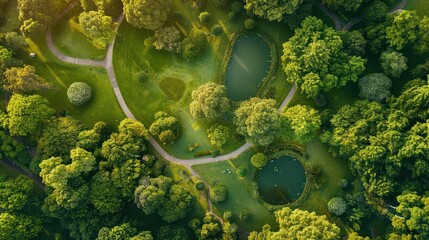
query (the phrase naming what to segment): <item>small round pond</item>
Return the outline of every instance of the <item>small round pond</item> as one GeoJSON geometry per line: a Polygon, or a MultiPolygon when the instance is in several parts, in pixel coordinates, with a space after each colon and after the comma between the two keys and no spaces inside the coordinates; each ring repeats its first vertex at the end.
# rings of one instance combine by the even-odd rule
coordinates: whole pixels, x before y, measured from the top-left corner
{"type": "Polygon", "coordinates": [[[270,50],[268,44],[259,36],[252,34],[239,36],[235,42],[225,75],[225,84],[227,88],[227,93],[229,98],[236,101],[246,100],[256,95],[260,86],[264,80],[270,68],[271,63],[270,50]]]}
{"type": "Polygon", "coordinates": [[[267,164],[259,173],[257,181],[258,181],[258,190],[260,195],[263,200],[270,204],[277,205],[287,204],[297,199],[303,191],[305,186],[306,181],[305,170],[301,163],[297,160],[288,156],[283,156],[276,159],[270,160],[267,164]]]}

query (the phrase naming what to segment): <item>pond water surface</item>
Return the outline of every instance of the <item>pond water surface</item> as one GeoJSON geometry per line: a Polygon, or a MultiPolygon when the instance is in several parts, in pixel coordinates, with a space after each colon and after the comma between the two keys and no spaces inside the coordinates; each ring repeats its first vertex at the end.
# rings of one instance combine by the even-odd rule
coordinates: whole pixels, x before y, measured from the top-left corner
{"type": "Polygon", "coordinates": [[[257,181],[258,181],[258,190],[262,199],[270,204],[277,205],[285,204],[296,200],[302,192],[303,192],[306,180],[305,171],[301,163],[297,160],[288,156],[284,156],[279,158],[271,160],[266,165],[259,173],[257,181]]]}
{"type": "Polygon", "coordinates": [[[233,100],[238,101],[246,100],[256,95],[270,68],[271,63],[270,50],[265,40],[256,35],[250,34],[238,37],[235,43],[228,65],[225,77],[225,83],[227,90],[228,97],[233,100]]]}

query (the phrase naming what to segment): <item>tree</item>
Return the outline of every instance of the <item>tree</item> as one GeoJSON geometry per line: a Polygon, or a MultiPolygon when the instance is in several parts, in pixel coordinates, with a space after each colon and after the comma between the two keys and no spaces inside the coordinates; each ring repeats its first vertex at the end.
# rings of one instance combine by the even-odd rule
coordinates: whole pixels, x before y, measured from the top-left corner
{"type": "Polygon", "coordinates": [[[16,32],[9,32],[5,33],[0,33],[0,45],[2,45],[9,49],[13,50],[11,51],[16,51],[28,45],[24,37],[20,35],[16,32]]]}
{"type": "Polygon", "coordinates": [[[216,124],[207,129],[207,135],[209,139],[211,144],[219,148],[223,146],[227,141],[229,136],[229,128],[225,126],[218,124],[216,124]]]}
{"type": "Polygon", "coordinates": [[[344,45],[339,33],[332,28],[324,25],[322,21],[314,17],[307,17],[301,24],[301,28],[297,29],[294,36],[289,39],[289,41],[283,44],[283,51],[284,53],[282,57],[283,69],[289,82],[297,84],[308,97],[315,97],[321,91],[326,91],[346,85],[349,82],[355,82],[360,74],[364,71],[365,60],[360,57],[349,55],[345,52],[344,45]]]}
{"type": "Polygon", "coordinates": [[[204,190],[206,186],[204,182],[200,180],[197,180],[194,185],[195,188],[199,191],[200,191],[204,190]]]}
{"type": "Polygon", "coordinates": [[[371,101],[381,102],[386,99],[391,95],[390,90],[392,85],[392,81],[385,75],[381,73],[372,73],[374,74],[369,74],[359,79],[360,94],[358,95],[362,98],[367,99],[371,101]]]}
{"type": "Polygon", "coordinates": [[[227,96],[226,91],[226,87],[212,82],[208,82],[198,88],[192,92],[192,100],[193,100],[190,104],[190,112],[193,118],[207,118],[212,120],[224,117],[231,109],[230,105],[230,101],[227,96]]]}
{"type": "MultiPolygon", "coordinates": [[[[392,219],[392,224],[395,233],[404,236],[409,236],[409,239],[427,239],[429,236],[429,192],[427,192],[423,195],[420,195],[415,192],[404,192],[400,195],[396,197],[399,204],[395,209],[396,213],[392,219]]],[[[396,239],[392,237],[388,239],[396,239]]]]}
{"type": "Polygon", "coordinates": [[[251,30],[255,28],[256,27],[256,23],[254,19],[249,18],[244,21],[244,25],[246,29],[251,30]]]}
{"type": "Polygon", "coordinates": [[[369,6],[364,10],[363,19],[367,24],[372,25],[375,23],[377,23],[381,22],[385,19],[388,12],[388,8],[386,4],[381,1],[377,0],[372,2],[371,2],[369,6]]]}
{"type": "Polygon", "coordinates": [[[106,48],[107,45],[112,42],[116,35],[116,30],[119,23],[113,22],[112,17],[105,15],[104,11],[100,10],[96,11],[82,12],[79,16],[79,23],[81,27],[82,31],[91,41],[96,47],[102,48],[106,48]]]}
{"type": "Polygon", "coordinates": [[[107,140],[112,132],[112,130],[110,126],[106,123],[102,122],[99,122],[95,123],[92,129],[86,130],[81,131],[78,136],[76,146],[84,149],[88,151],[95,152],[97,148],[98,149],[101,148],[103,142],[107,140]]]}
{"type": "Polygon", "coordinates": [[[344,50],[348,55],[361,56],[361,57],[365,55],[366,40],[365,39],[360,31],[355,30],[353,31],[342,31],[340,32],[341,38],[343,42],[344,48],[344,50]]]}
{"type": "Polygon", "coordinates": [[[7,109],[7,115],[3,116],[3,121],[0,120],[3,124],[3,127],[8,129],[11,135],[16,135],[20,136],[33,135],[41,130],[44,122],[56,111],[48,106],[49,103],[47,99],[43,97],[38,95],[34,95],[26,96],[18,94],[13,94],[8,104],[7,109]]]}
{"type": "Polygon", "coordinates": [[[157,232],[157,240],[161,240],[166,239],[171,240],[175,240],[190,239],[187,233],[187,229],[182,226],[168,225],[164,225],[160,227],[157,232]]]}
{"type": "Polygon", "coordinates": [[[219,185],[219,184],[212,187],[211,186],[210,193],[210,197],[212,201],[212,202],[216,203],[225,201],[226,200],[228,196],[228,192],[226,187],[223,185],[219,185]]]}
{"type": "Polygon", "coordinates": [[[347,209],[347,204],[342,197],[335,197],[331,199],[330,200],[328,203],[328,210],[335,215],[339,216],[343,214],[347,209]]]}
{"type": "Polygon", "coordinates": [[[99,171],[91,178],[89,196],[90,201],[99,212],[103,214],[113,213],[117,213],[121,210],[122,206],[121,192],[115,187],[110,173],[106,171],[99,171]]]}
{"type": "Polygon", "coordinates": [[[160,111],[160,112],[155,113],[155,120],[151,125],[149,129],[149,131],[152,135],[157,136],[158,136],[160,140],[164,145],[167,144],[173,144],[177,139],[179,136],[180,127],[179,122],[175,117],[171,116],[164,112],[160,111]]]}
{"type": "Polygon", "coordinates": [[[43,159],[46,159],[54,156],[58,156],[64,158],[62,159],[67,159],[70,154],[70,151],[76,147],[78,136],[83,129],[84,129],[84,125],[79,121],[69,116],[67,117],[59,117],[61,118],[52,117],[46,124],[42,134],[38,142],[37,150],[39,155],[41,155],[43,159]]]}
{"type": "Polygon", "coordinates": [[[34,239],[40,234],[43,229],[42,225],[40,220],[36,218],[31,216],[21,215],[17,215],[9,213],[0,213],[0,239],[16,240],[25,239],[34,239]]]}
{"type": "Polygon", "coordinates": [[[137,207],[141,208],[145,214],[149,215],[155,213],[165,201],[165,197],[166,193],[160,188],[156,186],[150,185],[143,185],[136,188],[135,193],[135,201],[137,205],[137,207]]]}
{"type": "Polygon", "coordinates": [[[407,62],[407,58],[401,53],[394,51],[386,51],[381,54],[380,58],[381,66],[383,70],[384,73],[388,76],[395,78],[399,78],[402,72],[408,69],[407,62]]]}
{"type": "Polygon", "coordinates": [[[33,181],[21,175],[15,178],[11,179],[6,179],[2,177],[0,183],[0,208],[9,212],[14,212],[22,210],[29,200],[29,195],[34,189],[34,185],[33,181]]]}
{"type": "Polygon", "coordinates": [[[241,166],[236,169],[236,174],[241,177],[245,177],[246,176],[248,171],[246,167],[245,166],[241,166]]]}
{"type": "Polygon", "coordinates": [[[273,141],[276,134],[280,128],[280,115],[275,107],[275,100],[269,99],[252,98],[239,104],[239,108],[234,112],[234,122],[237,127],[237,133],[246,137],[246,140],[252,143],[259,144],[264,146],[268,145],[273,141]]]}
{"type": "Polygon", "coordinates": [[[82,82],[73,82],[69,87],[67,91],[67,95],[70,102],[74,105],[79,106],[83,105],[89,101],[91,99],[92,95],[92,89],[89,84],[82,82]]]}
{"type": "Polygon", "coordinates": [[[182,56],[187,60],[192,60],[202,55],[204,50],[208,47],[208,41],[206,35],[202,30],[196,29],[195,28],[190,31],[188,38],[187,36],[182,42],[182,56]]]}
{"type": "Polygon", "coordinates": [[[28,65],[24,65],[24,67],[15,67],[9,68],[4,72],[5,80],[3,83],[3,87],[6,91],[18,93],[28,93],[45,89],[49,89],[51,86],[45,79],[37,75],[33,66],[28,65]]]}
{"type": "Polygon", "coordinates": [[[267,163],[267,157],[262,153],[255,153],[251,158],[251,162],[254,167],[258,169],[260,169],[264,167],[267,163]]]}
{"type": "Polygon", "coordinates": [[[275,232],[270,231],[270,225],[265,225],[262,232],[252,232],[249,237],[249,240],[270,239],[328,239],[326,240],[335,239],[340,239],[340,229],[334,224],[328,221],[325,215],[320,216],[313,212],[310,212],[298,209],[293,210],[287,207],[275,212],[276,220],[279,224],[279,231],[275,232]]]}
{"type": "Polygon", "coordinates": [[[214,25],[211,29],[211,33],[213,36],[217,36],[221,35],[224,32],[222,27],[219,25],[218,24],[214,25]]]}
{"type": "Polygon", "coordinates": [[[138,233],[138,231],[128,223],[124,223],[121,225],[115,226],[111,228],[104,227],[99,230],[96,240],[153,240],[153,238],[150,233],[151,232],[145,231],[138,233]]]}
{"type": "Polygon", "coordinates": [[[313,139],[320,127],[322,123],[319,115],[317,111],[310,107],[303,105],[297,105],[292,107],[284,108],[281,114],[282,128],[282,135],[284,139],[296,141],[303,143],[309,142],[313,139]]]}
{"type": "Polygon", "coordinates": [[[164,28],[159,28],[155,30],[155,35],[153,39],[153,44],[155,48],[155,49],[160,50],[162,49],[170,52],[179,53],[181,49],[181,45],[180,38],[181,40],[180,32],[177,28],[173,27],[162,27],[164,28]]]}
{"type": "Polygon", "coordinates": [[[407,44],[412,43],[417,39],[418,27],[419,22],[419,18],[416,11],[401,10],[395,13],[392,24],[386,28],[386,37],[390,45],[391,46],[396,48],[396,50],[400,50],[404,48],[407,44]]]}
{"type": "Polygon", "coordinates": [[[322,3],[326,5],[330,8],[338,10],[352,11],[356,11],[361,5],[363,1],[364,0],[322,0],[322,3]]]}
{"type": "Polygon", "coordinates": [[[209,12],[202,12],[198,15],[200,16],[198,17],[201,23],[207,23],[209,21],[210,17],[210,16],[209,12]]]}
{"type": "Polygon", "coordinates": [[[426,53],[429,52],[429,18],[425,16],[420,22],[418,27],[419,29],[417,36],[417,38],[414,46],[414,50],[417,54],[421,55],[426,53]]]}
{"type": "Polygon", "coordinates": [[[172,8],[172,0],[122,0],[124,7],[124,12],[127,22],[136,27],[141,28],[152,30],[155,30],[162,27],[167,19],[167,17],[170,12],[172,8]]]}
{"type": "Polygon", "coordinates": [[[282,21],[285,14],[291,14],[296,11],[302,2],[302,0],[282,0],[276,1],[254,0],[246,0],[246,5],[243,7],[249,11],[260,17],[266,18],[270,21],[278,21],[278,22],[282,21]]]}
{"type": "Polygon", "coordinates": [[[181,186],[176,184],[177,185],[172,185],[169,191],[169,195],[166,200],[158,210],[158,214],[160,215],[162,219],[168,223],[174,222],[180,219],[185,218],[187,213],[191,211],[195,203],[195,199],[187,189],[181,186]]]}

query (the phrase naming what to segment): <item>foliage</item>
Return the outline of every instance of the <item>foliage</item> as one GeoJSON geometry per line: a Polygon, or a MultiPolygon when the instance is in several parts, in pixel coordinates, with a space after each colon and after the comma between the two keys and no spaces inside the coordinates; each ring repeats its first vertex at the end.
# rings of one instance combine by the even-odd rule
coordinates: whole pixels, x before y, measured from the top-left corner
{"type": "Polygon", "coordinates": [[[287,207],[275,212],[276,220],[279,224],[279,231],[275,232],[271,232],[269,224],[264,226],[262,232],[252,232],[249,237],[249,240],[276,239],[340,239],[340,229],[334,224],[328,221],[325,215],[320,216],[313,212],[309,212],[298,209],[293,210],[287,207]]]}
{"type": "Polygon", "coordinates": [[[394,51],[386,51],[381,54],[380,58],[381,66],[383,70],[384,73],[388,76],[395,78],[399,78],[402,72],[408,69],[407,62],[407,58],[401,53],[394,51]]]}
{"type": "Polygon", "coordinates": [[[222,27],[218,24],[214,25],[211,29],[211,31],[210,31],[212,35],[217,36],[221,35],[224,32],[222,27]]]}
{"type": "Polygon", "coordinates": [[[91,41],[96,47],[105,48],[108,44],[112,42],[116,35],[116,30],[118,26],[118,23],[114,22],[110,16],[105,15],[104,11],[101,10],[97,11],[82,12],[79,16],[79,23],[81,27],[82,31],[91,41]]]}
{"type": "Polygon", "coordinates": [[[155,113],[155,120],[151,125],[149,129],[149,131],[152,135],[157,136],[158,136],[160,140],[164,145],[167,144],[173,144],[178,137],[179,137],[180,129],[179,121],[175,117],[171,116],[164,112],[159,112],[155,113]]]}
{"type": "Polygon", "coordinates": [[[90,201],[99,212],[103,214],[110,213],[116,213],[121,210],[122,206],[121,192],[116,188],[109,172],[105,171],[99,171],[91,178],[89,196],[90,201]]]}
{"type": "Polygon", "coordinates": [[[172,240],[176,240],[189,239],[189,237],[186,230],[183,226],[168,225],[164,225],[159,228],[157,232],[157,240],[165,240],[163,239],[172,240]]]}
{"type": "Polygon", "coordinates": [[[155,35],[153,39],[153,44],[155,48],[155,49],[159,50],[163,49],[169,52],[179,53],[181,49],[181,45],[180,38],[181,40],[180,31],[176,29],[178,28],[172,27],[162,27],[164,28],[159,28],[155,30],[155,35]]]}
{"type": "Polygon", "coordinates": [[[182,56],[187,60],[192,60],[202,55],[204,50],[208,47],[208,41],[206,35],[202,30],[196,29],[195,28],[190,31],[188,38],[187,36],[182,42],[182,56]]]}
{"type": "MultiPolygon", "coordinates": [[[[427,239],[429,236],[429,192],[427,192],[423,195],[420,195],[415,192],[404,192],[400,195],[396,197],[399,204],[395,209],[396,214],[392,219],[392,225],[394,229],[395,235],[397,234],[402,236],[402,239],[406,238],[415,239],[427,239]]],[[[395,239],[392,234],[389,239],[395,239]]]]}
{"type": "Polygon", "coordinates": [[[256,27],[256,23],[254,19],[249,18],[244,21],[244,25],[246,29],[251,30],[255,28],[256,27]]]}
{"type": "Polygon", "coordinates": [[[281,0],[277,1],[255,0],[246,0],[246,5],[244,6],[247,10],[252,12],[256,15],[267,19],[270,21],[278,21],[278,22],[282,21],[285,14],[292,14],[299,7],[303,0],[281,0]]]}
{"type": "Polygon", "coordinates": [[[260,169],[264,167],[267,163],[267,157],[262,153],[255,153],[251,158],[251,162],[254,167],[258,169],[260,169]]]}
{"type": "Polygon", "coordinates": [[[237,133],[246,137],[246,140],[251,143],[258,144],[265,146],[270,144],[274,140],[274,136],[276,135],[280,128],[280,115],[275,107],[275,100],[269,99],[252,98],[246,101],[241,102],[238,108],[234,113],[234,122],[237,127],[237,133]]]}
{"type": "Polygon", "coordinates": [[[92,95],[92,89],[89,84],[82,82],[73,82],[69,87],[67,91],[67,96],[70,102],[74,105],[79,106],[83,105],[89,101],[91,99],[92,95]]]}
{"type": "Polygon", "coordinates": [[[80,132],[77,138],[77,142],[76,146],[84,149],[88,151],[94,152],[98,149],[100,149],[103,142],[107,140],[112,132],[112,130],[110,126],[106,123],[102,122],[99,122],[95,123],[92,129],[86,130],[80,132]]]}
{"type": "Polygon", "coordinates": [[[365,55],[366,40],[365,39],[360,31],[355,30],[353,31],[341,31],[340,34],[344,47],[344,51],[349,55],[361,56],[361,57],[365,55]]]}
{"type": "Polygon", "coordinates": [[[234,218],[234,214],[230,211],[226,211],[223,213],[223,217],[226,221],[231,222],[234,218]]]}
{"type": "Polygon", "coordinates": [[[114,226],[114,227],[110,229],[106,227],[101,228],[98,233],[98,238],[97,236],[96,240],[153,240],[153,238],[150,232],[148,231],[143,231],[139,233],[138,232],[137,230],[128,223],[123,223],[122,225],[114,226]]]}
{"type": "Polygon", "coordinates": [[[282,136],[287,140],[291,140],[300,142],[305,143],[311,141],[314,137],[318,131],[322,123],[318,112],[310,107],[303,105],[297,105],[292,107],[284,108],[281,114],[282,128],[282,136]]]}
{"type": "Polygon", "coordinates": [[[227,96],[226,91],[226,87],[212,82],[208,82],[198,88],[192,92],[192,100],[193,100],[190,104],[190,112],[193,118],[201,118],[216,119],[220,118],[225,117],[230,110],[230,101],[227,96]]]}
{"type": "Polygon", "coordinates": [[[332,28],[324,25],[322,21],[314,17],[307,17],[301,24],[301,28],[295,30],[295,35],[282,45],[284,53],[282,57],[283,69],[289,82],[297,84],[308,97],[315,97],[321,91],[328,91],[334,88],[340,87],[345,85],[349,82],[355,82],[360,74],[364,71],[365,60],[357,56],[348,55],[344,49],[344,45],[339,33],[332,28]]]}
{"type": "Polygon", "coordinates": [[[250,212],[246,210],[242,210],[239,215],[239,219],[244,222],[248,222],[249,221],[251,217],[251,213],[250,212]]]}
{"type": "Polygon", "coordinates": [[[158,214],[160,215],[162,219],[168,223],[174,222],[180,219],[185,218],[187,213],[191,211],[195,203],[195,199],[187,189],[179,185],[172,185],[169,191],[169,195],[166,200],[158,210],[158,214]]]}
{"type": "Polygon", "coordinates": [[[428,48],[429,42],[429,19],[426,15],[420,22],[418,27],[419,29],[414,47],[414,51],[418,54],[420,55],[425,54],[429,52],[429,46],[428,48]]]}
{"type": "Polygon", "coordinates": [[[10,212],[14,212],[22,210],[29,201],[29,196],[34,189],[34,183],[29,179],[21,175],[17,177],[12,179],[8,179],[0,178],[0,208],[6,211],[10,212]]]}
{"type": "Polygon", "coordinates": [[[212,125],[208,130],[207,128],[207,135],[209,139],[211,144],[219,148],[223,146],[227,141],[229,136],[229,128],[220,124],[214,124],[216,125],[212,125]]]}
{"type": "Polygon", "coordinates": [[[141,28],[152,30],[155,30],[162,27],[167,19],[168,15],[171,11],[172,7],[172,0],[122,0],[124,7],[123,11],[125,15],[127,22],[136,27],[141,28]]]}
{"type": "Polygon", "coordinates": [[[28,93],[45,89],[49,89],[51,86],[45,79],[37,75],[36,76],[36,71],[34,67],[29,65],[25,65],[22,67],[15,67],[9,68],[4,72],[5,80],[3,83],[3,87],[6,91],[18,93],[28,93]]]}
{"type": "Polygon", "coordinates": [[[22,163],[20,164],[28,165],[31,160],[31,156],[25,149],[25,148],[24,144],[10,136],[4,131],[0,131],[0,158],[4,158],[5,157],[12,161],[22,163]]]}
{"type": "Polygon", "coordinates": [[[236,169],[236,174],[241,177],[245,177],[247,175],[248,171],[246,167],[245,166],[241,166],[236,169]]]}
{"type": "Polygon", "coordinates": [[[20,35],[16,32],[9,32],[5,33],[0,33],[0,45],[2,45],[7,48],[12,50],[13,51],[17,51],[22,48],[26,47],[28,45],[24,37],[20,35]]]}
{"type": "Polygon", "coordinates": [[[73,118],[68,116],[69,117],[59,117],[61,118],[52,117],[46,124],[42,134],[38,142],[37,150],[39,155],[44,159],[56,156],[62,157],[63,159],[67,159],[72,149],[75,148],[78,140],[78,136],[83,129],[84,129],[84,125],[79,121],[73,118]]]}
{"type": "Polygon", "coordinates": [[[359,79],[360,97],[372,101],[381,102],[386,99],[391,95],[390,90],[392,85],[392,81],[385,75],[381,73],[372,73],[365,76],[359,79]]]}
{"type": "Polygon", "coordinates": [[[228,196],[228,192],[226,187],[223,185],[218,184],[210,188],[210,197],[212,201],[212,202],[217,203],[222,202],[226,200],[228,196]]]}
{"type": "Polygon", "coordinates": [[[381,22],[385,19],[388,12],[388,8],[386,4],[381,1],[377,0],[370,3],[370,4],[365,10],[363,14],[363,20],[367,23],[371,25],[375,23],[377,23],[381,22]]]}
{"type": "Polygon", "coordinates": [[[409,43],[413,43],[417,38],[419,19],[418,15],[415,11],[402,10],[395,13],[392,24],[386,28],[386,37],[391,47],[396,47],[397,50],[401,50],[409,43]]]}
{"type": "Polygon", "coordinates": [[[347,209],[347,204],[342,197],[335,197],[331,199],[330,200],[328,203],[328,210],[335,215],[339,216],[343,214],[347,209]]]}
{"type": "Polygon", "coordinates": [[[17,215],[9,213],[0,213],[0,239],[16,240],[27,239],[34,239],[42,232],[43,228],[40,220],[36,218],[31,216],[21,215],[17,215]]]}
{"type": "Polygon", "coordinates": [[[204,190],[206,186],[204,182],[200,180],[199,180],[195,182],[194,186],[198,191],[202,191],[204,190]]]}
{"type": "Polygon", "coordinates": [[[209,21],[210,17],[210,13],[208,12],[201,12],[198,17],[201,23],[207,23],[209,21]]]}
{"type": "Polygon", "coordinates": [[[31,95],[27,96],[18,94],[14,94],[11,98],[6,109],[7,111],[7,115],[0,116],[0,123],[2,122],[3,127],[9,130],[11,135],[16,135],[20,136],[33,135],[40,131],[44,122],[56,111],[48,106],[49,103],[47,99],[41,96],[37,95],[31,95]]]}
{"type": "Polygon", "coordinates": [[[352,11],[356,11],[361,5],[363,1],[364,0],[322,0],[322,3],[330,8],[338,10],[352,11]]]}
{"type": "Polygon", "coordinates": [[[219,7],[225,6],[229,1],[230,0],[213,0],[214,4],[219,7]]]}

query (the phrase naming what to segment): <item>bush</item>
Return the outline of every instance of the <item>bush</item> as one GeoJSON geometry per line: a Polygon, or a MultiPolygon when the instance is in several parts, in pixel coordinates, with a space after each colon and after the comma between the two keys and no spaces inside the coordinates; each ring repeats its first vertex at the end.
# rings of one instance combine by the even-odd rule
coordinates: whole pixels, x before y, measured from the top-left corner
{"type": "Polygon", "coordinates": [[[222,202],[226,200],[228,195],[227,189],[225,186],[221,185],[217,185],[213,187],[212,187],[210,191],[210,195],[212,202],[217,203],[222,202]]]}
{"type": "Polygon", "coordinates": [[[188,223],[188,227],[195,231],[196,230],[201,226],[201,221],[199,219],[195,218],[193,219],[191,219],[188,223]]]}
{"type": "Polygon", "coordinates": [[[203,181],[199,180],[194,184],[194,187],[199,191],[201,191],[205,189],[205,183],[203,181]]]}
{"type": "Polygon", "coordinates": [[[91,99],[92,95],[92,89],[87,83],[81,82],[73,82],[69,87],[67,91],[67,95],[70,102],[74,105],[79,106],[83,105],[89,101],[91,99]]]}
{"type": "Polygon", "coordinates": [[[251,30],[255,28],[256,24],[254,19],[246,19],[244,22],[245,28],[249,30],[251,30]]]}
{"type": "Polygon", "coordinates": [[[154,47],[154,41],[153,37],[149,37],[145,39],[144,42],[145,47],[149,49],[153,49],[154,47]]]}
{"type": "Polygon", "coordinates": [[[340,179],[337,184],[339,188],[344,189],[348,186],[349,183],[347,179],[340,179]]]}
{"type": "Polygon", "coordinates": [[[225,211],[223,215],[223,217],[226,221],[231,222],[232,219],[233,221],[234,216],[232,212],[230,211],[225,211]]]}
{"type": "Polygon", "coordinates": [[[142,83],[146,82],[148,79],[148,72],[147,70],[143,70],[141,71],[140,71],[136,73],[135,72],[135,76],[136,80],[142,83]]]}
{"type": "Polygon", "coordinates": [[[245,177],[246,176],[248,171],[246,167],[245,166],[241,166],[237,168],[236,173],[238,175],[241,177],[245,177]]]}
{"type": "Polygon", "coordinates": [[[244,210],[240,212],[239,217],[243,222],[246,222],[250,220],[251,214],[246,210],[244,210]]]}
{"type": "Polygon", "coordinates": [[[182,41],[182,56],[187,60],[191,60],[196,58],[199,57],[208,46],[208,41],[205,32],[201,30],[197,29],[192,29],[189,35],[189,36],[182,41]]]}
{"type": "Polygon", "coordinates": [[[219,25],[218,24],[214,25],[211,29],[211,34],[215,36],[218,36],[222,34],[223,32],[223,28],[219,25]]]}
{"type": "Polygon", "coordinates": [[[262,153],[255,153],[251,158],[251,162],[254,167],[258,169],[263,168],[267,163],[267,157],[262,153]]]}
{"type": "Polygon", "coordinates": [[[206,23],[208,22],[210,18],[210,14],[207,12],[203,12],[199,14],[199,17],[198,17],[201,23],[206,23]]]}
{"type": "Polygon", "coordinates": [[[328,210],[333,214],[339,216],[343,214],[346,210],[347,208],[347,204],[342,197],[333,197],[328,203],[328,210]]]}

